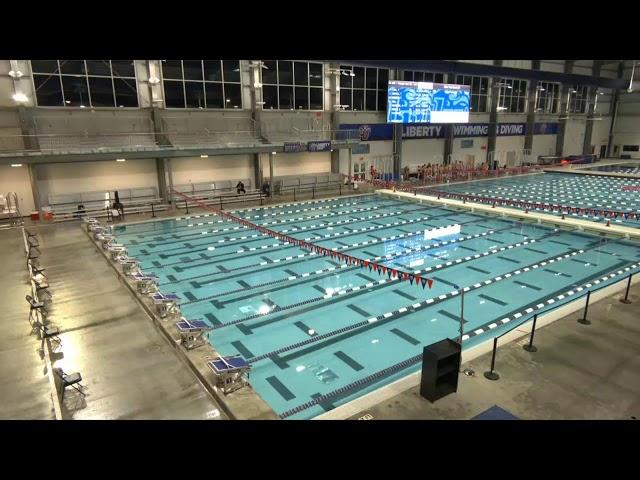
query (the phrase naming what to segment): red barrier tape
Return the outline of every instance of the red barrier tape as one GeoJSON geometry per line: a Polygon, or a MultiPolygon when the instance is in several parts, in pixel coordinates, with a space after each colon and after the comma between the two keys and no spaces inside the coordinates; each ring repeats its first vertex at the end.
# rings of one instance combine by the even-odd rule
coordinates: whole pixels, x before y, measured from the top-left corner
{"type": "Polygon", "coordinates": [[[397,278],[401,281],[409,280],[412,285],[415,280],[416,285],[421,285],[424,290],[426,284],[431,288],[434,280],[422,277],[416,274],[404,272],[381,265],[377,263],[364,260],[316,245],[312,244],[255,224],[225,211],[210,206],[201,201],[179,192],[172,190],[174,194],[178,195],[187,201],[194,203],[222,217],[234,222],[268,235],[279,240],[311,251],[326,256],[345,262],[350,265],[359,266],[362,268],[368,268],[370,272],[375,270],[378,274],[386,274],[390,278],[397,278]]]}

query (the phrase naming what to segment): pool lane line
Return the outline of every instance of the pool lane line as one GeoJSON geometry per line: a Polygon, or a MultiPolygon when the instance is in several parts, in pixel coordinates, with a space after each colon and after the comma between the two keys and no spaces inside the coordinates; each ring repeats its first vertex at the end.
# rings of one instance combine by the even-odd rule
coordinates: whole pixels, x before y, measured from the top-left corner
{"type": "MultiPolygon", "coordinates": [[[[328,248],[326,249],[335,252],[361,248],[359,247],[374,245],[391,239],[402,238],[407,238],[424,233],[425,229],[414,232],[391,237],[384,237],[378,240],[369,240],[362,242],[358,242],[348,245],[337,247],[328,248]]],[[[194,259],[189,262],[176,262],[168,264],[159,264],[154,267],[161,268],[172,266],[175,268],[179,266],[180,270],[175,270],[181,272],[185,270],[218,263],[219,262],[208,262],[192,265],[182,266],[183,264],[198,261],[198,259],[194,259]]],[[[287,261],[296,258],[294,255],[273,260],[272,262],[260,262],[259,265],[265,265],[269,263],[275,263],[287,261]]],[[[477,219],[458,223],[458,225],[465,225],[479,222],[486,219],[477,219]]],[[[301,258],[308,256],[320,255],[319,253],[313,252],[298,254],[297,258],[301,258]]],[[[297,246],[286,241],[282,247],[283,250],[297,246]]],[[[228,254],[221,254],[208,257],[208,259],[222,257],[228,254]]],[[[258,255],[259,253],[247,254],[243,258],[258,255]]],[[[238,267],[238,269],[248,268],[256,265],[253,264],[248,266],[238,267]]],[[[433,230],[440,228],[447,228],[446,227],[437,227],[433,230]]],[[[275,243],[272,247],[278,246],[275,243]]],[[[213,272],[214,275],[219,272],[213,272]]],[[[514,222],[518,224],[521,222],[514,222]]]]}
{"type": "MultiPolygon", "coordinates": [[[[475,234],[464,236],[446,241],[402,250],[396,254],[390,254],[378,256],[373,255],[365,259],[367,261],[376,261],[381,260],[386,261],[401,257],[417,252],[423,251],[458,242],[458,243],[495,233],[498,233],[519,227],[516,225],[511,225],[500,229],[489,230],[475,234]]],[[[269,265],[276,263],[294,261],[288,265],[299,263],[301,258],[312,256],[320,256],[315,252],[311,252],[295,256],[290,256],[272,260],[268,262],[264,261],[257,264],[252,264],[227,270],[226,272],[219,271],[208,273],[164,283],[158,284],[159,286],[191,281],[199,278],[221,274],[249,268],[269,265]]],[[[236,275],[204,282],[197,282],[201,285],[204,285],[232,278],[246,276],[246,273],[236,274],[236,275]]],[[[345,249],[347,251],[353,248],[359,249],[363,247],[358,243],[348,245],[345,249]]],[[[441,227],[437,227],[427,231],[434,231],[438,229],[448,228],[456,224],[452,224],[441,227]]],[[[268,269],[262,269],[251,273],[260,273],[268,269]]],[[[282,268],[279,264],[270,268],[282,268]]],[[[375,241],[368,245],[379,243],[375,241]]],[[[475,223],[473,222],[464,222],[467,223],[475,223]]]]}
{"type": "MultiPolygon", "coordinates": [[[[312,237],[303,240],[320,240],[318,241],[330,240],[337,237],[344,238],[355,235],[361,234],[363,232],[352,230],[354,231],[335,234],[331,236],[320,236],[312,237]]],[[[221,254],[209,256],[207,259],[217,258],[237,253],[244,253],[266,248],[265,245],[261,247],[254,247],[247,249],[234,252],[225,252],[221,254]]],[[[396,225],[410,223],[414,223],[418,221],[424,221],[424,219],[417,219],[415,220],[408,220],[401,223],[389,224],[373,227],[376,231],[380,229],[392,228],[396,225]]],[[[402,234],[398,236],[386,237],[382,238],[381,241],[392,239],[401,238],[408,236],[415,235],[424,232],[424,228],[423,230],[409,234],[402,234]]],[[[272,244],[267,248],[273,248],[279,245],[286,248],[295,247],[302,248],[290,242],[286,241],[281,244],[272,244]]],[[[180,261],[178,262],[157,265],[156,268],[162,268],[170,266],[176,266],[191,262],[180,261]]],[[[208,251],[208,247],[199,249],[191,249],[187,252],[184,252],[185,256],[194,253],[208,251]]],[[[207,265],[212,262],[195,265],[182,266],[182,270],[189,268],[194,268],[198,266],[207,265]]],[[[439,218],[443,216],[451,216],[449,215],[425,217],[427,219],[432,219],[439,218]]],[[[368,241],[360,243],[363,245],[373,243],[368,241]]],[[[461,225],[473,222],[460,222],[461,225]]],[[[194,259],[190,261],[197,261],[200,259],[194,259]]],[[[177,254],[171,254],[168,256],[174,256],[177,254]]],[[[250,256],[246,254],[245,258],[250,256]]],[[[341,247],[343,249],[349,247],[341,247]]],[[[336,251],[336,247],[332,250],[336,251]]]]}
{"type": "MultiPolygon", "coordinates": [[[[428,307],[437,305],[460,294],[458,289],[453,291],[399,308],[359,322],[341,328],[324,334],[319,334],[304,340],[254,357],[246,360],[251,364],[285,352],[297,349],[304,346],[339,335],[346,335],[347,338],[406,316],[424,309],[428,307]]],[[[561,261],[584,252],[584,250],[577,250],[555,257],[550,257],[544,261],[530,265],[521,269],[515,270],[475,284],[471,286],[467,286],[462,289],[465,293],[482,288],[486,286],[527,272],[547,264],[561,261]]],[[[298,352],[297,356],[304,353],[298,352]]]]}
{"type": "MultiPolygon", "coordinates": [[[[173,256],[189,254],[188,253],[208,250],[211,251],[215,250],[219,246],[227,246],[231,245],[235,242],[246,243],[250,243],[254,241],[259,240],[265,237],[271,237],[267,234],[258,233],[250,235],[246,235],[238,237],[231,237],[219,240],[207,239],[206,244],[185,245],[169,248],[165,248],[158,251],[150,251],[146,250],[135,254],[136,257],[140,256],[157,255],[163,259],[169,258],[173,256]],[[190,249],[193,247],[205,246],[203,245],[207,245],[206,249],[183,251],[186,249],[190,249]],[[171,252],[176,250],[181,250],[181,252],[165,254],[165,252],[171,252]],[[249,240],[249,242],[241,242],[245,240],[249,240]]],[[[191,243],[187,241],[186,243],[191,243]]]]}
{"type": "MultiPolygon", "coordinates": [[[[308,305],[312,303],[332,298],[354,293],[358,295],[362,293],[366,293],[373,288],[385,287],[401,279],[399,274],[398,276],[385,278],[339,291],[334,294],[328,294],[285,306],[280,306],[276,309],[267,313],[277,313],[304,305],[308,305]]],[[[461,261],[452,262],[448,262],[450,265],[442,264],[437,268],[440,269],[474,260],[482,256],[492,255],[510,249],[509,247],[501,247],[501,249],[496,249],[478,254],[478,257],[465,257],[470,260],[458,259],[461,261]]],[[[268,315],[259,313],[225,323],[222,323],[213,327],[214,330],[265,317],[268,315]]],[[[267,324],[274,323],[282,319],[280,318],[271,318],[261,322],[267,324]]],[[[318,304],[312,308],[322,308],[326,304],[318,304]]],[[[344,298],[353,298],[354,295],[350,295],[344,298]]],[[[233,303],[232,299],[224,303],[233,303]]],[[[283,318],[290,318],[289,314],[283,318]]],[[[304,312],[295,312],[296,315],[304,312]]],[[[262,325],[254,327],[259,329],[262,325]]],[[[306,308],[305,312],[310,309],[306,308]]],[[[430,267],[430,271],[434,270],[430,267]]],[[[512,246],[511,248],[518,248],[512,246]]]]}
{"type": "MultiPolygon", "coordinates": [[[[187,305],[212,300],[216,298],[265,287],[291,281],[298,280],[302,278],[308,278],[308,281],[315,281],[317,276],[335,272],[337,270],[346,269],[344,273],[350,272],[360,269],[360,266],[353,266],[346,264],[339,265],[309,272],[295,273],[286,278],[274,280],[260,284],[246,287],[231,291],[221,292],[210,296],[199,298],[186,302],[182,302],[181,305],[187,305]]],[[[376,261],[380,260],[387,261],[392,260],[398,257],[402,257],[421,250],[427,250],[439,244],[431,245],[404,250],[395,254],[391,254],[381,257],[366,258],[365,261],[376,261]]],[[[246,276],[246,274],[237,274],[232,276],[205,282],[197,282],[200,286],[207,285],[220,281],[227,281],[233,278],[246,276]]],[[[477,238],[493,233],[491,232],[483,232],[483,233],[452,240],[451,242],[460,242],[475,238],[477,238]]],[[[271,293],[282,288],[289,288],[288,286],[284,286],[275,290],[269,290],[260,294],[271,293]]],[[[243,298],[235,298],[227,302],[218,302],[221,304],[235,302],[243,298]]],[[[260,273],[266,271],[265,269],[252,273],[260,273]]],[[[281,268],[279,266],[270,268],[281,268]]],[[[302,285],[297,283],[296,286],[302,285]]]]}
{"type": "MultiPolygon", "coordinates": [[[[306,402],[298,406],[279,414],[281,419],[287,418],[298,413],[328,400],[333,401],[338,398],[350,395],[372,383],[417,364],[422,361],[422,354],[418,354],[375,373],[370,375],[306,402]]],[[[465,341],[472,337],[514,320],[518,319],[525,315],[541,309],[553,302],[548,302],[551,300],[557,301],[580,292],[585,289],[590,287],[593,283],[589,282],[582,285],[579,289],[571,290],[567,292],[545,300],[546,305],[542,303],[537,304],[534,309],[530,307],[522,311],[488,325],[487,329],[483,328],[481,332],[476,334],[475,332],[470,335],[463,335],[462,339],[465,341]]],[[[600,279],[593,282],[595,284],[608,280],[636,268],[640,267],[640,264],[633,264],[612,274],[606,275],[600,279]]]]}
{"type": "MultiPolygon", "coordinates": [[[[259,219],[263,219],[276,216],[294,214],[294,213],[309,212],[321,210],[325,210],[329,208],[338,207],[350,206],[357,205],[365,205],[373,203],[376,203],[376,200],[380,200],[375,198],[370,201],[360,202],[349,202],[342,204],[327,206],[314,207],[298,209],[267,213],[263,215],[242,216],[240,211],[236,216],[245,220],[259,219]]],[[[387,206],[392,206],[395,204],[392,203],[387,206]]]]}
{"type": "Polygon", "coordinates": [[[310,200],[298,202],[292,202],[284,204],[271,205],[248,208],[249,209],[235,210],[231,212],[234,213],[254,211],[272,208],[284,208],[289,207],[295,205],[302,205],[324,203],[328,203],[356,198],[359,199],[364,199],[376,197],[376,195],[372,193],[373,194],[361,194],[358,196],[353,195],[349,196],[342,196],[338,197],[314,200],[310,200]]]}
{"type": "MultiPolygon", "coordinates": [[[[311,231],[320,229],[327,226],[340,225],[351,223],[366,222],[373,218],[379,218],[409,214],[414,213],[409,210],[398,210],[398,211],[375,215],[371,215],[367,217],[359,217],[343,221],[331,222],[286,230],[275,230],[281,233],[300,231],[311,231]]],[[[151,248],[178,243],[186,243],[190,241],[194,241],[200,238],[205,238],[209,239],[211,234],[219,233],[222,230],[214,230],[210,232],[205,231],[191,234],[184,235],[174,240],[142,244],[138,245],[145,245],[151,248]],[[202,236],[206,234],[206,238],[202,236]]],[[[243,228],[249,230],[255,230],[250,227],[243,226],[241,227],[235,227],[235,229],[243,228]]],[[[220,235],[212,235],[214,238],[220,235]]],[[[223,229],[227,231],[230,229],[223,229]]]]}

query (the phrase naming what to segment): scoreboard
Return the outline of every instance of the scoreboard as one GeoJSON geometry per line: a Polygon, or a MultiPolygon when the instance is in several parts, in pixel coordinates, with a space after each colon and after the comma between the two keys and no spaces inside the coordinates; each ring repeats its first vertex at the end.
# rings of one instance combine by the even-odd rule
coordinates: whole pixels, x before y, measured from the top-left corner
{"type": "Polygon", "coordinates": [[[426,82],[388,81],[388,96],[387,123],[469,123],[470,98],[470,87],[465,85],[445,84],[426,82]]]}

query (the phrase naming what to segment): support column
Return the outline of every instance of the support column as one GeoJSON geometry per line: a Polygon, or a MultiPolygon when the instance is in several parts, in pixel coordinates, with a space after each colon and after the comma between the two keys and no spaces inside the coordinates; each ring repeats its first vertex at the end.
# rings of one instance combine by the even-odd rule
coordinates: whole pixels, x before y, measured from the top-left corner
{"type": "MultiPolygon", "coordinates": [[[[163,161],[164,165],[164,169],[166,173],[167,182],[169,187],[169,191],[172,192],[173,190],[173,178],[171,164],[171,159],[166,157],[163,161]]],[[[172,209],[175,210],[175,205],[173,201],[173,195],[172,193],[167,197],[167,202],[172,205],[172,209]]]]}
{"type": "Polygon", "coordinates": [[[269,153],[269,182],[270,188],[274,188],[272,187],[273,183],[273,159],[274,155],[273,153],[269,153]]]}
{"type": "MultiPolygon", "coordinates": [[[[593,131],[593,124],[595,101],[598,94],[597,91],[598,89],[594,87],[589,87],[588,92],[588,97],[589,101],[587,111],[587,116],[585,128],[585,133],[582,154],[587,155],[591,154],[591,146],[593,131]]],[[[592,75],[596,77],[600,76],[602,61],[594,59],[592,69],[592,75]]]]}
{"type": "Polygon", "coordinates": [[[352,183],[353,172],[352,170],[353,166],[352,165],[352,148],[348,148],[348,181],[349,187],[352,183]]]}
{"type": "Polygon", "coordinates": [[[159,197],[161,198],[163,202],[167,202],[168,195],[167,194],[167,186],[166,177],[165,164],[164,159],[156,158],[156,163],[157,181],[159,193],[159,197]]]}
{"type": "MultiPolygon", "coordinates": [[[[487,145],[487,152],[486,161],[489,165],[490,153],[495,151],[496,145],[497,126],[498,118],[497,114],[499,87],[494,86],[499,80],[493,76],[490,80],[491,95],[490,102],[490,108],[489,123],[487,145]]],[[[502,66],[502,60],[494,60],[494,66],[502,66]]]]}
{"type": "MultiPolygon", "coordinates": [[[[262,187],[262,178],[260,166],[260,154],[258,153],[253,154],[254,177],[255,187],[261,189],[262,187]]],[[[272,188],[271,184],[269,188],[272,188]]]]}
{"type": "MultiPolygon", "coordinates": [[[[453,138],[454,124],[444,125],[445,131],[445,139],[443,149],[443,164],[448,164],[450,155],[453,153],[453,138]]],[[[455,75],[451,73],[445,75],[444,79],[446,83],[451,84],[455,84],[455,75]]]]}
{"type": "MultiPolygon", "coordinates": [[[[330,118],[331,131],[337,131],[340,121],[340,115],[338,109],[334,106],[340,104],[340,74],[332,73],[334,74],[330,74],[330,109],[331,113],[330,118]]],[[[331,152],[331,173],[339,173],[339,161],[340,149],[334,148],[331,152]]],[[[335,72],[339,70],[340,65],[336,63],[329,64],[330,71],[335,72]]],[[[336,135],[332,135],[332,139],[336,139],[336,135]]]]}
{"type": "MultiPolygon", "coordinates": [[[[560,90],[561,107],[560,108],[560,116],[558,129],[558,133],[556,139],[556,149],[555,156],[563,156],[564,143],[566,128],[566,119],[567,121],[569,107],[568,102],[569,93],[572,86],[570,85],[562,84],[560,90]]],[[[574,60],[565,60],[564,73],[568,74],[572,73],[574,60]]]]}
{"type": "MultiPolygon", "coordinates": [[[[524,149],[531,151],[533,147],[534,132],[536,103],[537,82],[531,80],[530,82],[527,101],[526,111],[527,111],[525,136],[524,143],[524,149]]],[[[532,60],[532,70],[540,70],[540,60],[532,60]]]]}
{"type": "Polygon", "coordinates": [[[393,124],[393,177],[399,180],[400,176],[402,157],[402,134],[403,124],[393,124]]]}
{"type": "MultiPolygon", "coordinates": [[[[611,123],[609,133],[607,149],[607,158],[613,158],[614,138],[614,133],[618,110],[620,94],[620,90],[615,88],[612,107],[611,116],[611,123]]],[[[618,68],[618,78],[623,78],[624,72],[624,61],[620,61],[618,68]]]]}
{"type": "MultiPolygon", "coordinates": [[[[41,207],[40,200],[39,190],[37,185],[36,164],[28,163],[27,165],[30,182],[32,193],[34,205],[34,209],[39,211],[41,207]]],[[[24,217],[25,212],[22,212],[24,217]]]]}

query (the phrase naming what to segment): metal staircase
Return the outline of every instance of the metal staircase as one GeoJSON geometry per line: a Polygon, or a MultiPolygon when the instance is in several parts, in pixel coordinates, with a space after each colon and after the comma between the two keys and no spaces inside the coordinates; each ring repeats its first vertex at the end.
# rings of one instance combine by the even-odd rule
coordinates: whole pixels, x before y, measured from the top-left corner
{"type": "Polygon", "coordinates": [[[19,209],[19,203],[17,195],[15,192],[8,192],[4,197],[0,196],[0,229],[5,229],[12,228],[24,225],[24,221],[19,209]]]}

